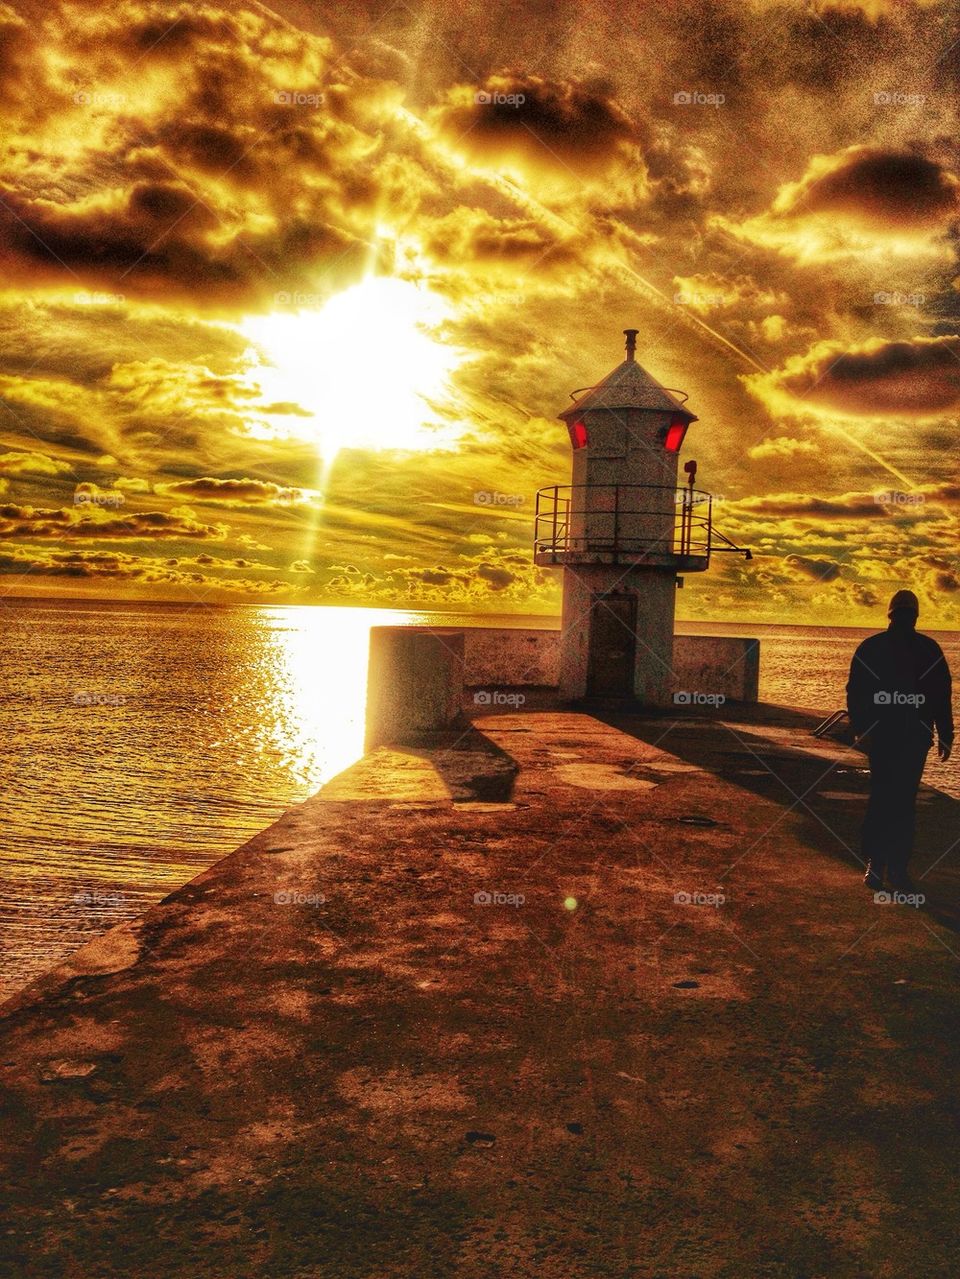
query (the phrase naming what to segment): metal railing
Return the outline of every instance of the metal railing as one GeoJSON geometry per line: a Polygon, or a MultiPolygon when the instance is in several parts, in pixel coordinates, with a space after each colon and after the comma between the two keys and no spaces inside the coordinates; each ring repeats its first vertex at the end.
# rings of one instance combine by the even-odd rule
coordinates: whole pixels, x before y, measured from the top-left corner
{"type": "Polygon", "coordinates": [[[596,555],[621,558],[661,560],[669,557],[709,559],[711,544],[712,518],[712,495],[688,487],[624,484],[549,486],[537,492],[535,522],[535,554],[562,556],[575,554],[596,555]]]}
{"type": "Polygon", "coordinates": [[[836,711],[811,730],[812,735],[817,738],[822,738],[831,730],[837,726],[841,721],[847,718],[848,713],[846,709],[841,709],[836,711]]]}

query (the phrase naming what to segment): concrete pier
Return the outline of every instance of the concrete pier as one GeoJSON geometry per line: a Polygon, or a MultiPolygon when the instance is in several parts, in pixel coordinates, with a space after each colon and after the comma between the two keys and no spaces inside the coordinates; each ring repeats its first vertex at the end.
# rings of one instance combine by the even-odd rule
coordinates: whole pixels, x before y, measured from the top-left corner
{"type": "Polygon", "coordinates": [[[731,703],[718,715],[695,710],[610,720],[570,713],[493,713],[412,749],[378,749],[260,835],[144,914],[89,945],[2,1009],[0,1164],[5,1188],[0,1275],[78,1279],[262,1279],[847,1279],[945,1276],[953,1272],[957,1224],[958,926],[957,803],[930,790],[921,794],[916,876],[927,899],[921,910],[878,903],[860,884],[854,844],[865,788],[862,756],[809,738],[810,715],[731,703]]]}

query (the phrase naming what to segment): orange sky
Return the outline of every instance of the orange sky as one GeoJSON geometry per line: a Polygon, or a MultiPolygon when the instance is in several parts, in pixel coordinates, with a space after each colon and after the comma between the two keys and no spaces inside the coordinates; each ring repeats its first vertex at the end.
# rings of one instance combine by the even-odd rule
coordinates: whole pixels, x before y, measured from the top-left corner
{"type": "Polygon", "coordinates": [[[957,444],[960,368],[956,253],[960,23],[953,5],[875,0],[641,4],[278,4],[0,4],[0,105],[5,123],[0,198],[0,557],[3,593],[256,602],[397,604],[496,612],[556,612],[559,577],[531,564],[533,493],[569,477],[568,437],[556,416],[573,388],[594,383],[622,358],[622,328],[639,328],[638,359],[666,385],[685,389],[697,418],[686,440],[723,532],[755,550],[753,563],[722,556],[678,598],[681,618],[880,624],[888,594],[907,583],[920,593],[927,627],[960,625],[957,444]]]}

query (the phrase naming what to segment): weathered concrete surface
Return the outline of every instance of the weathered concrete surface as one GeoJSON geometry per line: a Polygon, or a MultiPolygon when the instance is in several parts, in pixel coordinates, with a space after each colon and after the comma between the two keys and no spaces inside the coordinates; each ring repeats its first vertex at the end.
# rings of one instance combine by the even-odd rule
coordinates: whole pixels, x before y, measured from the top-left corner
{"type": "MultiPolygon", "coordinates": [[[[559,691],[561,666],[561,630],[470,627],[464,629],[464,683],[471,688],[505,689],[510,687],[555,688],[559,691]]],[[[674,634],[669,692],[685,691],[713,695],[720,694],[729,700],[754,702],[758,700],[760,640],[732,637],[674,634]]],[[[586,608],[589,602],[585,595],[580,600],[581,609],[586,608]]],[[[587,637],[585,626],[580,640],[586,647],[587,637]]],[[[586,662],[585,646],[581,661],[586,662]]]]}
{"type": "Polygon", "coordinates": [[[705,695],[721,695],[730,701],[757,702],[759,689],[760,640],[743,638],[694,635],[675,635],[672,662],[673,677],[672,690],[674,694],[682,692],[705,695]]]}
{"type": "Polygon", "coordinates": [[[462,743],[452,734],[417,752],[380,751],[131,925],[115,930],[6,1006],[2,1048],[3,1275],[97,1279],[101,1276],[336,1279],[690,1279],[941,1279],[955,1271],[958,1071],[956,805],[936,794],[923,796],[917,867],[930,911],[876,905],[859,883],[851,847],[864,789],[861,757],[819,744],[808,752],[804,716],[727,706],[722,722],[684,715],[605,722],[579,714],[509,714],[482,719],[462,743]],[[722,905],[678,903],[676,893],[724,895],[722,905]],[[475,904],[482,892],[524,898],[522,904],[475,904]]]}
{"type": "Polygon", "coordinates": [[[486,685],[492,688],[521,685],[538,686],[558,686],[560,670],[560,630],[472,626],[464,628],[464,677],[466,685],[475,686],[486,685]]]}
{"type": "Polygon", "coordinates": [[[369,750],[388,742],[416,740],[422,733],[445,729],[459,719],[464,685],[464,642],[462,630],[436,627],[400,626],[377,626],[370,629],[365,747],[369,750]]]}

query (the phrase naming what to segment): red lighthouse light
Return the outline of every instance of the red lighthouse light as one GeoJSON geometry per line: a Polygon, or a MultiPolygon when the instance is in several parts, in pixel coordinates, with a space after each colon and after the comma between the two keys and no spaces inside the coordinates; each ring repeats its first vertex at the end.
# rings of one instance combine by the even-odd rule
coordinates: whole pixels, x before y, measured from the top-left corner
{"type": "Polygon", "coordinates": [[[569,427],[572,446],[575,450],[585,447],[588,442],[588,435],[586,426],[584,420],[575,420],[569,427]]]}
{"type": "Polygon", "coordinates": [[[667,428],[664,440],[665,449],[672,453],[678,453],[682,445],[689,423],[682,418],[676,416],[667,428]]]}

